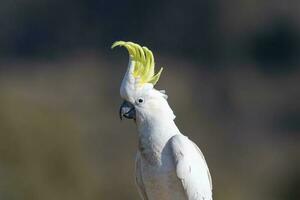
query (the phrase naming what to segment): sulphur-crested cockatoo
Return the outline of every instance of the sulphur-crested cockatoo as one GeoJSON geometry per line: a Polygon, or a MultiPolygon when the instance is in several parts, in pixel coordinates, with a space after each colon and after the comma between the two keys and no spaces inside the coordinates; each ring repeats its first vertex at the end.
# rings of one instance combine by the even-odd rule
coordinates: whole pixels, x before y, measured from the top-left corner
{"type": "Polygon", "coordinates": [[[174,122],[175,116],[167,101],[167,96],[164,91],[154,90],[154,86],[158,80],[162,71],[162,67],[156,75],[154,69],[154,60],[152,52],[146,47],[131,42],[117,41],[111,47],[124,46],[129,51],[129,64],[120,88],[120,95],[124,101],[120,108],[120,117],[134,119],[136,124],[138,133],[138,149],[136,157],[136,167],[135,172],[136,176],[136,180],[141,196],[145,200],[212,200],[212,185],[209,170],[203,155],[197,145],[181,133],[174,122]]]}

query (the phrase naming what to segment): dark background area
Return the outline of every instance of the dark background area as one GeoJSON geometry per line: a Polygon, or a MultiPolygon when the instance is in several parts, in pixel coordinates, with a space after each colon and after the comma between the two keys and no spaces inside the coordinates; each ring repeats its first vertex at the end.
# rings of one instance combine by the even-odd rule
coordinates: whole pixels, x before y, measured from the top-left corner
{"type": "Polygon", "coordinates": [[[134,124],[130,121],[119,121],[118,110],[120,104],[119,87],[127,65],[127,51],[120,49],[111,51],[110,46],[115,40],[135,41],[150,48],[155,55],[157,68],[165,67],[157,88],[166,90],[169,97],[169,102],[177,116],[176,122],[182,132],[197,143],[204,153],[212,175],[214,199],[243,200],[300,200],[300,91],[300,70],[299,66],[300,40],[300,1],[289,0],[285,1],[228,0],[158,1],[115,1],[87,0],[83,1],[31,0],[0,1],[0,200],[55,200],[139,199],[134,183],[134,157],[136,150],[137,136],[134,124]]]}

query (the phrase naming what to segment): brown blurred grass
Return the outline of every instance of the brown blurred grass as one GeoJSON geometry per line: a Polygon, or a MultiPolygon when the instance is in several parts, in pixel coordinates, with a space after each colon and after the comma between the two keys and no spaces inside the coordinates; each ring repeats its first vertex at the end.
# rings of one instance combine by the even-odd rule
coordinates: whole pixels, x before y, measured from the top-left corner
{"type": "MultiPolygon", "coordinates": [[[[109,199],[139,199],[135,188],[133,174],[136,143],[135,125],[129,121],[119,122],[117,111],[121,101],[118,93],[121,80],[127,61],[123,59],[113,61],[93,53],[83,53],[52,61],[19,61],[1,64],[0,89],[0,199],[56,200],[109,199]]],[[[283,199],[280,195],[286,192],[285,186],[291,182],[286,177],[297,178],[299,151],[299,134],[289,130],[277,128],[274,118],[291,109],[299,110],[299,102],[295,101],[299,72],[283,77],[267,77],[251,67],[232,67],[225,70],[211,71],[187,61],[162,56],[158,58],[160,66],[166,66],[158,86],[159,89],[166,89],[169,96],[169,101],[177,116],[176,121],[181,130],[198,144],[204,152],[212,173],[215,199],[245,200],[250,199],[283,199]]]]}

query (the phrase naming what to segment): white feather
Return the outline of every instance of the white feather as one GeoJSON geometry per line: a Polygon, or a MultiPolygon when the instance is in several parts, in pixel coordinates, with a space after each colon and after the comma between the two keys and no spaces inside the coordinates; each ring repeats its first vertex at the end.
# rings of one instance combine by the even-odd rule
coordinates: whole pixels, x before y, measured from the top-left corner
{"type": "Polygon", "coordinates": [[[203,155],[197,146],[190,140],[186,136],[182,135],[173,121],[175,117],[172,111],[162,93],[153,89],[150,93],[148,90],[144,105],[136,106],[137,120],[137,124],[139,135],[139,148],[137,156],[136,173],[137,180],[141,192],[144,199],[153,200],[212,200],[212,192],[211,179],[207,165],[203,155]]]}

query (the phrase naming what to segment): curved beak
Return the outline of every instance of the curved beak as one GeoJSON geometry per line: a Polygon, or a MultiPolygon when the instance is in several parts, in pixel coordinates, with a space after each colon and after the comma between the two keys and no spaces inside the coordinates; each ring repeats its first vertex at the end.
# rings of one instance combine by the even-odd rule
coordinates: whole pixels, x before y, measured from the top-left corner
{"type": "Polygon", "coordinates": [[[123,116],[124,117],[128,119],[136,119],[136,114],[135,110],[134,105],[127,101],[124,101],[120,107],[119,112],[120,119],[122,120],[123,116]]]}

